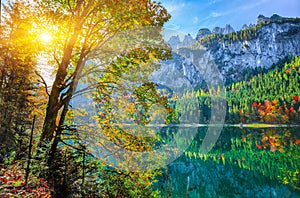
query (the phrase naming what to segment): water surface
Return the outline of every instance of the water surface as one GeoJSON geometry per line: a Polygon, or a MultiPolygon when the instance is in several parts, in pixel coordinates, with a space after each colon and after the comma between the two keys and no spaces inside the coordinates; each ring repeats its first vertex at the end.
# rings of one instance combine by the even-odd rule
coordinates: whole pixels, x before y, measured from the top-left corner
{"type": "MultiPolygon", "coordinates": [[[[163,170],[163,175],[158,178],[159,181],[154,188],[158,189],[164,197],[300,197],[300,177],[299,173],[300,167],[300,127],[241,128],[235,127],[224,127],[218,140],[210,152],[206,154],[201,154],[200,150],[202,142],[206,134],[207,127],[197,127],[198,132],[187,151],[179,158],[168,166],[168,168],[163,170]]],[[[170,127],[163,130],[163,138],[166,142],[174,136],[179,129],[175,127],[170,127]]],[[[192,127],[191,130],[196,130],[192,127]]]]}

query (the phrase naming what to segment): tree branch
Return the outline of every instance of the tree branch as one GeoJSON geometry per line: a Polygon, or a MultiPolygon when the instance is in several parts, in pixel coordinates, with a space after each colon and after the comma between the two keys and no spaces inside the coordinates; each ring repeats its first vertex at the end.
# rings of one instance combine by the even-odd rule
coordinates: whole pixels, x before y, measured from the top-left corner
{"type": "Polygon", "coordinates": [[[46,93],[49,97],[50,95],[48,91],[48,87],[46,82],[42,76],[37,72],[39,71],[35,71],[36,75],[41,78],[43,85],[44,83],[46,93]]]}

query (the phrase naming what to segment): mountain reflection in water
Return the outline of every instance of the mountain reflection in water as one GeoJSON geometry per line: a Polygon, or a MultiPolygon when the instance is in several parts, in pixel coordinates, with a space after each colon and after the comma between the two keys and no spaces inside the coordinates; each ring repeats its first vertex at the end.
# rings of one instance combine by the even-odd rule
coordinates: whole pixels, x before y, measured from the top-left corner
{"type": "MultiPolygon", "coordinates": [[[[199,127],[198,132],[187,151],[179,158],[163,170],[163,174],[159,177],[155,189],[159,190],[163,197],[300,197],[300,177],[299,173],[300,165],[300,127],[252,128],[224,127],[218,140],[210,152],[206,154],[201,154],[200,151],[201,144],[206,134],[207,127],[199,127]]],[[[163,139],[171,139],[178,129],[170,127],[164,129],[162,133],[163,139]]]]}

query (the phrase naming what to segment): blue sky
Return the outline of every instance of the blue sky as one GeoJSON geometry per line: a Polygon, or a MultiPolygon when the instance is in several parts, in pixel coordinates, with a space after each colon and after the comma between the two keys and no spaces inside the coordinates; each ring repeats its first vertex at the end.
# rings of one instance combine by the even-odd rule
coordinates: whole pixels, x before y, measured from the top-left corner
{"type": "Polygon", "coordinates": [[[165,28],[185,34],[190,33],[194,38],[199,29],[206,27],[210,29],[216,26],[223,27],[227,24],[230,24],[235,30],[239,30],[245,24],[255,23],[258,15],[262,14],[269,17],[275,13],[287,17],[300,17],[300,0],[159,0],[167,8],[172,17],[169,22],[165,26],[165,28]]]}
{"type": "MultiPolygon", "coordinates": [[[[300,0],[156,0],[162,3],[168,10],[172,17],[169,22],[164,27],[169,30],[184,34],[190,33],[194,37],[195,37],[199,29],[205,27],[211,29],[216,26],[223,27],[227,24],[230,24],[235,30],[239,30],[245,24],[255,23],[258,15],[262,14],[269,17],[275,13],[287,17],[300,17],[300,0]]],[[[6,0],[2,0],[5,4],[6,0]]]]}

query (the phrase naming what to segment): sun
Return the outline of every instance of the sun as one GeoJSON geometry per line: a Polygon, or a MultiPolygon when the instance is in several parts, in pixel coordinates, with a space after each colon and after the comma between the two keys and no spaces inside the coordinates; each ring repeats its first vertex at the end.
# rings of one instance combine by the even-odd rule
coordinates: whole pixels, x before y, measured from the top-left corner
{"type": "Polygon", "coordinates": [[[49,33],[43,32],[45,33],[41,33],[40,36],[40,37],[42,41],[47,43],[51,41],[52,39],[51,35],[49,33]]]}

